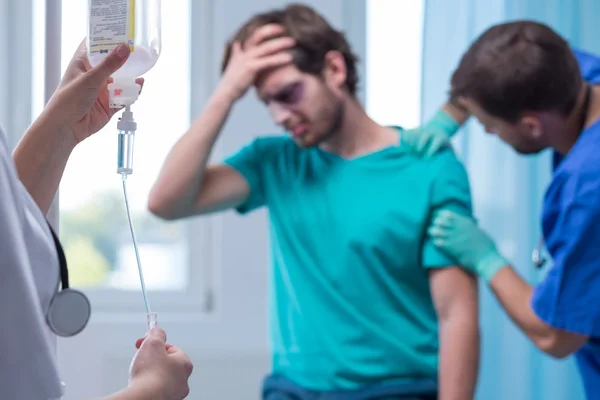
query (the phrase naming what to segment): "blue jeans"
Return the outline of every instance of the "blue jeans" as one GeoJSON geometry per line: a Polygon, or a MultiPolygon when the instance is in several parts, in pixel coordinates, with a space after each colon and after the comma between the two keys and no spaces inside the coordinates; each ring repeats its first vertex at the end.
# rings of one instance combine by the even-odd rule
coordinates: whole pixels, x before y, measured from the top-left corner
{"type": "Polygon", "coordinates": [[[437,383],[433,380],[429,381],[425,380],[407,384],[383,385],[375,385],[367,388],[354,391],[343,391],[321,392],[309,390],[303,388],[285,377],[276,375],[272,375],[264,379],[262,395],[263,400],[437,400],[437,383]]]}

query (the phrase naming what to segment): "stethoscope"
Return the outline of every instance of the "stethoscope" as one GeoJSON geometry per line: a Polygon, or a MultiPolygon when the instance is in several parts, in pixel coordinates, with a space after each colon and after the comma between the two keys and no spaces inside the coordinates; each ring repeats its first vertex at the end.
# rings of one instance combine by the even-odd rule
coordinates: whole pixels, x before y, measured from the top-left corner
{"type": "Polygon", "coordinates": [[[82,331],[88,324],[91,314],[91,305],[86,295],[79,291],[70,288],[68,270],[65,253],[59,240],[52,227],[48,224],[51,233],[57,250],[60,268],[61,290],[57,290],[51,300],[46,316],[46,321],[51,330],[59,336],[68,337],[76,335],[82,331]]]}
{"type": "Polygon", "coordinates": [[[544,239],[542,238],[541,237],[536,247],[533,249],[531,258],[534,265],[538,269],[544,266],[547,261],[547,258],[543,256],[544,243],[544,239]]]}
{"type": "MultiPolygon", "coordinates": [[[[543,237],[539,239],[537,246],[532,251],[531,259],[535,267],[539,269],[544,266],[547,261],[547,257],[543,255],[545,244],[544,238],[543,237]]],[[[591,98],[591,87],[588,83],[586,86],[586,92],[584,101],[583,105],[583,109],[580,123],[580,127],[579,132],[583,131],[588,114],[588,110],[591,98]]]]}

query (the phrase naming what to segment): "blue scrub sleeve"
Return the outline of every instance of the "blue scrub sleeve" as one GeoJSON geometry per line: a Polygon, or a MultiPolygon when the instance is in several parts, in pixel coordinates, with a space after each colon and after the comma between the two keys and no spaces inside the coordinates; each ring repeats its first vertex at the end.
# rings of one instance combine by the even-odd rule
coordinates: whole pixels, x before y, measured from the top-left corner
{"type": "Polygon", "coordinates": [[[600,57],[588,52],[583,51],[578,49],[572,49],[573,53],[577,59],[580,69],[582,77],[587,81],[595,84],[600,83],[600,57]]]}
{"type": "Polygon", "coordinates": [[[262,175],[262,169],[264,160],[262,152],[261,139],[257,138],[224,160],[225,164],[233,168],[241,174],[247,182],[250,188],[250,192],[248,197],[243,203],[236,207],[236,211],[242,214],[248,213],[266,204],[262,175]]]}
{"type": "Polygon", "coordinates": [[[0,314],[2,318],[0,332],[0,399],[48,399],[61,397],[62,389],[49,335],[32,274],[29,256],[25,245],[24,212],[22,199],[24,188],[18,180],[14,166],[6,145],[4,134],[0,131],[0,314]]]}
{"type": "Polygon", "coordinates": [[[554,264],[542,282],[533,289],[532,306],[537,315],[548,324],[557,328],[585,335],[600,336],[600,202],[600,177],[573,175],[555,192],[548,192],[552,195],[546,205],[558,208],[552,211],[554,223],[546,240],[548,249],[553,259],[554,264]]]}
{"type": "MultiPolygon", "coordinates": [[[[431,224],[434,215],[441,210],[449,210],[463,215],[472,216],[472,209],[471,192],[467,173],[463,165],[456,157],[451,149],[447,149],[440,153],[437,159],[434,159],[436,164],[436,172],[431,191],[430,206],[430,218],[427,225],[431,224]]],[[[428,235],[426,235],[422,252],[422,263],[425,268],[436,268],[454,266],[456,262],[433,244],[433,239],[428,235]]]]}

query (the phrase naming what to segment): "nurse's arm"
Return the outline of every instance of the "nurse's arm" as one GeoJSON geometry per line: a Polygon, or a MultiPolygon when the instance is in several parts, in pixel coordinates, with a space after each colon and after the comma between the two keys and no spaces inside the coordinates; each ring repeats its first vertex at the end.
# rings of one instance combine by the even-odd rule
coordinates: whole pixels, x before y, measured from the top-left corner
{"type": "Polygon", "coordinates": [[[574,333],[552,327],[541,320],[532,309],[531,302],[533,290],[531,286],[524,281],[512,267],[507,266],[494,275],[490,283],[491,288],[503,307],[510,317],[541,351],[557,358],[563,358],[577,351],[588,341],[588,336],[574,333]]]}
{"type": "Polygon", "coordinates": [[[42,114],[30,127],[17,146],[13,154],[14,162],[20,179],[42,212],[47,214],[56,194],[69,158],[77,143],[73,135],[61,129],[59,125],[55,124],[48,114],[42,114]]]}
{"type": "Polygon", "coordinates": [[[478,374],[479,360],[479,344],[480,338],[478,318],[478,296],[476,279],[459,267],[449,267],[445,268],[429,268],[429,276],[430,288],[439,323],[439,338],[440,344],[439,367],[439,400],[448,400],[473,399],[478,374]]]}
{"type": "Polygon", "coordinates": [[[102,93],[107,91],[106,86],[107,79],[124,64],[130,52],[125,55],[118,51],[111,52],[103,61],[93,68],[88,67],[84,42],[82,42],[76,51],[63,76],[59,87],[41,114],[30,127],[14,151],[13,158],[21,181],[43,213],[47,214],[56,194],[70,155],[79,141],[102,128],[114,113],[115,109],[108,111],[108,99],[102,93]]]}

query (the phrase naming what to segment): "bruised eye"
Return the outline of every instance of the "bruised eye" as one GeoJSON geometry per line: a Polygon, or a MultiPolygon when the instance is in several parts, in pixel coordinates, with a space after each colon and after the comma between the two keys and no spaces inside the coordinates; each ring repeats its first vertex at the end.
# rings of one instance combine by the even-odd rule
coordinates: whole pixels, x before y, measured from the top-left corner
{"type": "Polygon", "coordinates": [[[272,98],[274,101],[287,104],[294,104],[302,100],[304,93],[304,84],[300,82],[290,85],[282,90],[274,96],[272,98]]]}

